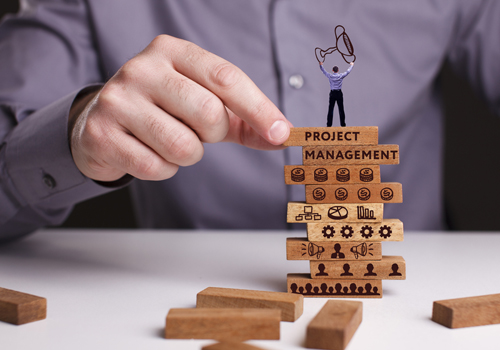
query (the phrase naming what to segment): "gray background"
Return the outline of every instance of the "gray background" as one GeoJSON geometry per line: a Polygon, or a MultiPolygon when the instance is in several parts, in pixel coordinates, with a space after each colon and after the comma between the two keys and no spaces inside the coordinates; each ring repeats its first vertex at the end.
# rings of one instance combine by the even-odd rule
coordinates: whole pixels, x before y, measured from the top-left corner
{"type": "MultiPolygon", "coordinates": [[[[446,64],[440,73],[439,80],[441,85],[445,110],[445,187],[445,204],[449,227],[453,230],[500,230],[500,221],[497,217],[500,207],[497,200],[500,196],[500,185],[496,177],[500,175],[500,163],[499,159],[500,141],[498,134],[500,130],[500,120],[462,78],[446,64]]],[[[129,194],[127,189],[122,189],[78,204],[63,226],[70,227],[130,228],[136,227],[129,194]]],[[[0,0],[0,19],[6,12],[15,13],[18,9],[18,0],[0,0]]]]}

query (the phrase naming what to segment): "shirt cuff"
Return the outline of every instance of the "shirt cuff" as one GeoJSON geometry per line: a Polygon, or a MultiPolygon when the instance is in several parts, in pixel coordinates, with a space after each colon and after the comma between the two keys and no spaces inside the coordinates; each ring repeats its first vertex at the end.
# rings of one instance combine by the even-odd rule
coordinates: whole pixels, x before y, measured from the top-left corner
{"type": "Polygon", "coordinates": [[[13,194],[17,199],[21,206],[32,205],[42,202],[49,208],[59,208],[69,206],[92,197],[100,195],[127,184],[133,179],[129,175],[113,183],[98,183],[83,175],[76,166],[73,160],[68,139],[68,117],[71,106],[75,98],[82,89],[67,96],[50,105],[35,112],[23,120],[11,133],[6,140],[6,167],[13,186],[13,194]]]}

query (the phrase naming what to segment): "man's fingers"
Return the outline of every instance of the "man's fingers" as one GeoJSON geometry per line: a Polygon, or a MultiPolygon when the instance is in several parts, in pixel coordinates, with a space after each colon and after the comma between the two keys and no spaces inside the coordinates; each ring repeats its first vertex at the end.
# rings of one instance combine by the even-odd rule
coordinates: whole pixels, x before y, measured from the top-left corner
{"type": "Polygon", "coordinates": [[[171,61],[172,66],[181,74],[196,82],[218,96],[227,107],[247,123],[268,142],[274,145],[280,145],[289,137],[289,125],[286,119],[276,106],[262,93],[249,77],[233,64],[191,43],[167,36],[161,36],[156,39],[160,52],[164,52],[171,61]]]}

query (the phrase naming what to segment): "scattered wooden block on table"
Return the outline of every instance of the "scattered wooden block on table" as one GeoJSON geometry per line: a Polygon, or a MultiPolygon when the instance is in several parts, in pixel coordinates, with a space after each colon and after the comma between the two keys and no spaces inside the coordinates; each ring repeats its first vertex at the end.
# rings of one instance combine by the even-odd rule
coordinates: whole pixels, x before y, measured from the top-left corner
{"type": "Polygon", "coordinates": [[[321,165],[344,164],[399,164],[399,145],[371,145],[369,146],[304,146],[302,150],[303,152],[303,165],[321,165]]]}
{"type": "Polygon", "coordinates": [[[380,183],[381,181],[379,165],[339,165],[335,166],[329,165],[322,166],[306,165],[285,165],[284,169],[285,175],[285,183],[289,185],[300,184],[340,184],[363,183],[380,183]]]}
{"type": "Polygon", "coordinates": [[[12,324],[19,325],[44,319],[46,318],[47,302],[45,298],[40,297],[8,289],[0,288],[0,320],[12,324]]]}
{"type": "Polygon", "coordinates": [[[435,301],[433,305],[432,320],[449,328],[458,328],[478,326],[496,324],[500,324],[500,294],[487,295],[454,299],[435,301]]]}
{"type": "Polygon", "coordinates": [[[309,324],[307,328],[306,339],[306,347],[309,348],[339,350],[342,350],[346,348],[360,324],[362,320],[362,303],[354,301],[335,301],[331,300],[326,302],[324,306],[309,324]]]}
{"type": "Polygon", "coordinates": [[[382,298],[382,280],[343,280],[323,278],[312,279],[310,274],[287,274],[287,289],[289,293],[301,294],[307,297],[341,298],[382,298]]]}
{"type": "Polygon", "coordinates": [[[313,279],[318,278],[346,279],[375,279],[398,280],[404,280],[406,276],[406,267],[405,260],[400,256],[382,256],[382,260],[376,261],[348,261],[344,262],[332,261],[324,261],[310,260],[310,266],[311,276],[313,279]]]}
{"type": "Polygon", "coordinates": [[[252,308],[275,309],[281,310],[281,320],[293,322],[301,316],[303,312],[303,297],[299,295],[291,295],[290,293],[263,291],[223,288],[209,287],[197,294],[197,307],[206,308],[252,308]]]}
{"type": "Polygon", "coordinates": [[[238,342],[219,342],[221,343],[217,343],[209,345],[203,347],[202,350],[264,350],[263,348],[257,347],[249,344],[238,342]]]}
{"type": "Polygon", "coordinates": [[[290,135],[288,139],[283,145],[286,146],[301,146],[324,145],[378,145],[378,127],[374,126],[367,126],[365,127],[299,127],[290,129],[290,135]]]}
{"type": "Polygon", "coordinates": [[[291,237],[293,238],[287,238],[286,251],[287,249],[287,260],[330,260],[334,261],[355,260],[382,260],[382,251],[380,242],[311,242],[304,238],[291,237]]]}
{"type": "Polygon", "coordinates": [[[379,184],[353,184],[331,185],[305,185],[306,195],[306,203],[403,203],[402,186],[400,183],[381,183],[379,184]]]}
{"type": "Polygon", "coordinates": [[[274,309],[232,309],[224,308],[220,309],[212,308],[195,308],[191,309],[171,309],[166,317],[165,338],[170,339],[212,339],[224,341],[241,341],[253,339],[266,339],[275,340],[280,338],[280,329],[281,311],[274,309]]]}
{"type": "Polygon", "coordinates": [[[383,221],[383,203],[350,204],[348,203],[340,205],[334,204],[310,204],[303,202],[288,202],[287,211],[287,223],[296,223],[331,222],[335,223],[342,222],[370,222],[377,223],[383,221]]]}
{"type": "Polygon", "coordinates": [[[386,219],[379,223],[362,222],[338,223],[307,223],[307,230],[308,240],[317,242],[326,241],[368,241],[372,242],[391,241],[403,241],[404,235],[403,223],[397,219],[386,219]]]}

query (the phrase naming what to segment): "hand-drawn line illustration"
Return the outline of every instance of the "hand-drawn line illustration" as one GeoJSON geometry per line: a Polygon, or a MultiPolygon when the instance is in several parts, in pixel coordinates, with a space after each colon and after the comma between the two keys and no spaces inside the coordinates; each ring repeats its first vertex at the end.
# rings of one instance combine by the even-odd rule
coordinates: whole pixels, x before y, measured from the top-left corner
{"type": "Polygon", "coordinates": [[[362,237],[367,239],[371,237],[372,237],[373,233],[373,228],[371,226],[367,225],[361,227],[360,232],[362,237]]]}
{"type": "Polygon", "coordinates": [[[348,192],[345,188],[341,187],[339,188],[337,188],[334,193],[337,200],[342,201],[346,200],[348,197],[348,192]]]}
{"type": "Polygon", "coordinates": [[[394,263],[391,268],[393,272],[388,275],[391,276],[402,276],[402,274],[398,272],[399,267],[398,264],[394,263]]]}
{"type": "Polygon", "coordinates": [[[314,276],[328,276],[328,273],[325,272],[326,267],[324,267],[326,266],[322,263],[318,265],[318,268],[319,272],[314,276]]]}
{"type": "Polygon", "coordinates": [[[374,255],[369,251],[372,251],[373,250],[372,245],[373,247],[373,243],[370,243],[368,246],[366,243],[362,243],[360,244],[352,247],[350,251],[353,253],[354,253],[355,258],[358,259],[359,256],[365,256],[368,254],[372,256],[374,255]]]}
{"type": "Polygon", "coordinates": [[[363,275],[366,276],[378,276],[376,275],[378,274],[373,272],[374,268],[374,265],[370,263],[366,266],[368,272],[363,275]]]}
{"type": "Polygon", "coordinates": [[[390,237],[391,237],[392,231],[391,227],[387,225],[385,225],[380,228],[379,233],[382,238],[386,239],[390,237]]]}
{"type": "Polygon", "coordinates": [[[312,194],[314,199],[318,201],[321,201],[325,199],[326,195],[326,191],[322,188],[315,188],[312,194]]]}
{"type": "Polygon", "coordinates": [[[346,63],[351,63],[345,57],[352,57],[354,58],[350,61],[355,63],[356,57],[354,54],[354,48],[350,39],[342,25],[337,25],[334,30],[336,41],[334,46],[324,50],[318,47],[315,48],[315,55],[319,63],[324,63],[326,55],[330,54],[336,51],[339,52],[346,63]],[[340,38],[344,39],[343,40],[343,45],[339,45],[340,38]]]}
{"type": "Polygon", "coordinates": [[[336,172],[336,177],[337,181],[342,182],[346,182],[350,180],[350,173],[349,169],[345,168],[339,168],[336,172]]]}
{"type": "Polygon", "coordinates": [[[313,221],[321,220],[321,215],[317,213],[313,213],[313,206],[304,206],[303,211],[304,209],[304,213],[302,214],[297,215],[295,218],[296,222],[297,221],[307,220],[305,221],[315,220],[313,221]]]}
{"type": "Polygon", "coordinates": [[[391,188],[387,187],[385,188],[383,188],[380,193],[382,200],[387,201],[392,200],[394,195],[393,191],[391,188]]]}
{"type": "Polygon", "coordinates": [[[343,268],[344,272],[339,276],[353,276],[353,272],[352,274],[349,270],[350,270],[350,265],[346,263],[346,264],[343,265],[343,268]]]}
{"type": "Polygon", "coordinates": [[[362,201],[366,201],[370,199],[371,195],[370,191],[368,188],[364,188],[364,187],[359,189],[357,195],[358,195],[358,199],[362,201]]]}
{"type": "Polygon", "coordinates": [[[343,237],[347,239],[352,237],[354,232],[352,226],[346,225],[342,227],[340,232],[342,236],[343,237]]]}
{"type": "Polygon", "coordinates": [[[348,211],[346,207],[340,206],[332,206],[334,207],[330,207],[328,211],[328,217],[334,220],[340,220],[344,219],[348,217],[348,211]]]}
{"type": "Polygon", "coordinates": [[[314,171],[314,180],[318,182],[324,182],[328,180],[328,173],[327,169],[323,168],[319,168],[314,171]]]}
{"type": "Polygon", "coordinates": [[[360,180],[363,182],[369,182],[373,181],[374,177],[373,174],[373,170],[370,168],[364,168],[360,170],[360,180]]]}
{"type": "Polygon", "coordinates": [[[336,296],[353,296],[357,295],[360,296],[364,295],[368,296],[372,296],[381,295],[378,291],[378,287],[372,287],[371,283],[366,283],[363,288],[362,281],[359,286],[355,283],[351,283],[348,288],[346,284],[343,288],[342,283],[336,283],[334,287],[332,282],[329,287],[327,283],[322,283],[319,287],[315,286],[314,289],[311,283],[306,283],[305,288],[302,286],[298,287],[297,283],[291,283],[290,288],[291,293],[300,294],[307,296],[317,296],[322,295],[329,296],[327,295],[336,296]]]}
{"type": "Polygon", "coordinates": [[[357,206],[357,213],[358,219],[372,220],[376,220],[376,218],[374,215],[374,211],[367,208],[366,209],[362,206],[357,206]]]}
{"type": "Polygon", "coordinates": [[[338,243],[337,242],[334,246],[334,248],[335,252],[331,254],[331,258],[334,259],[343,259],[345,258],[345,254],[341,252],[340,253],[341,247],[342,246],[338,243]]]}
{"type": "Polygon", "coordinates": [[[323,237],[328,238],[333,238],[335,233],[334,227],[329,225],[325,225],[327,226],[324,226],[322,231],[323,237]]]}
{"type": "Polygon", "coordinates": [[[322,256],[321,255],[325,250],[326,249],[322,246],[317,245],[311,242],[307,245],[304,243],[302,243],[302,249],[301,247],[302,252],[302,256],[306,255],[307,254],[312,257],[312,256],[316,256],[317,260],[318,259],[322,256]]]}
{"type": "Polygon", "coordinates": [[[301,168],[295,168],[291,170],[291,180],[295,182],[303,182],[305,179],[305,171],[301,168]]]}

